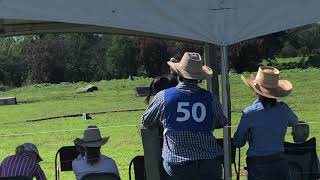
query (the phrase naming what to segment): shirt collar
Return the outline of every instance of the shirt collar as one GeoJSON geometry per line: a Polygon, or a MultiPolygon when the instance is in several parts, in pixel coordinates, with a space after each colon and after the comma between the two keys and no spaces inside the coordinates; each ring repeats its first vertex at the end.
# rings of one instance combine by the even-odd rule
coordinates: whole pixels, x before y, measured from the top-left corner
{"type": "Polygon", "coordinates": [[[254,104],[261,103],[258,97],[253,103],[254,104]]]}
{"type": "Polygon", "coordinates": [[[194,87],[198,87],[197,83],[193,81],[189,81],[185,80],[187,81],[179,81],[178,85],[177,86],[177,87],[190,86],[194,87]]]}

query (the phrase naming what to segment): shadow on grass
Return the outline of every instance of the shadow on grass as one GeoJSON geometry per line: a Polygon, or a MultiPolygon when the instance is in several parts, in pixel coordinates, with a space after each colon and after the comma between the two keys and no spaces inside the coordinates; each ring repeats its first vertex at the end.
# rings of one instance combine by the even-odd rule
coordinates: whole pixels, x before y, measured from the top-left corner
{"type": "Polygon", "coordinates": [[[21,100],[17,101],[17,104],[15,105],[24,104],[30,104],[40,102],[40,100],[21,100]]]}

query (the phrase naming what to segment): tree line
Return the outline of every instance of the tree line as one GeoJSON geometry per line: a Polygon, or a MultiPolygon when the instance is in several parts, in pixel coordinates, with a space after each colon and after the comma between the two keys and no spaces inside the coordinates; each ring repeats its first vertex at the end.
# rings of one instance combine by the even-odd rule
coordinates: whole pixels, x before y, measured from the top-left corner
{"type": "MultiPolygon", "coordinates": [[[[193,43],[146,37],[136,37],[116,35],[84,33],[75,33],[71,34],[45,34],[25,36],[0,38],[0,85],[13,87],[17,87],[32,83],[49,83],[72,82],[86,81],[87,82],[103,80],[126,78],[137,76],[153,77],[168,73],[168,67],[165,63],[172,57],[180,58],[185,51],[196,51],[203,54],[203,45],[193,43]]],[[[255,71],[263,59],[274,61],[276,57],[317,56],[320,52],[320,25],[314,24],[257,38],[252,39],[238,43],[229,47],[230,67],[236,72],[251,71],[255,71]]],[[[219,59],[219,53],[217,53],[217,59],[219,59]]]]}

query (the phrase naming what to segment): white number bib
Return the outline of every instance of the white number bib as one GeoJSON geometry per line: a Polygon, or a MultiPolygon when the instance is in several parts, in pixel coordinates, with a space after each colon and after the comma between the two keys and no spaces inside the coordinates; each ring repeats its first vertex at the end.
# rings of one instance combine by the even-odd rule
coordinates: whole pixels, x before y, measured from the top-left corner
{"type": "Polygon", "coordinates": [[[188,102],[178,102],[177,113],[181,113],[184,115],[181,117],[177,117],[176,121],[177,120],[179,122],[187,121],[190,117],[191,115],[196,122],[200,122],[204,121],[204,120],[206,116],[206,108],[204,104],[200,102],[194,103],[192,107],[192,111],[191,112],[185,107],[189,107],[190,105],[190,103],[188,102]],[[199,107],[201,111],[200,116],[197,115],[197,111],[199,107]]]}

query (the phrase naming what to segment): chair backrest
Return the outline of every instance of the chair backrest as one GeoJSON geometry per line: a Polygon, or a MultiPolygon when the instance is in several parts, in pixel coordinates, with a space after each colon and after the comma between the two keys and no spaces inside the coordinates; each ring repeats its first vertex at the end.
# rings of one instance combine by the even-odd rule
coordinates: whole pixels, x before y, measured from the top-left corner
{"type": "Polygon", "coordinates": [[[0,177],[0,180],[32,180],[32,178],[31,177],[23,176],[15,176],[13,177],[0,177]]]}
{"type": "Polygon", "coordinates": [[[315,138],[311,138],[311,139],[301,144],[297,144],[285,142],[284,147],[285,145],[285,157],[287,158],[289,166],[289,178],[293,179],[310,180],[317,179],[319,176],[318,164],[319,162],[316,152],[316,140],[315,138]]]}
{"type": "Polygon", "coordinates": [[[83,177],[81,180],[120,180],[120,177],[118,175],[111,173],[91,173],[89,174],[88,174],[84,176],[83,177]]]}
{"type": "Polygon", "coordinates": [[[146,180],[145,167],[144,160],[144,156],[138,156],[134,157],[131,161],[129,165],[129,180],[132,180],[131,174],[132,166],[133,164],[134,170],[134,174],[135,180],[146,180]]]}
{"type": "Polygon", "coordinates": [[[59,179],[59,173],[62,171],[72,171],[72,160],[74,160],[79,154],[79,153],[75,146],[63,146],[65,147],[61,147],[57,152],[55,158],[55,173],[56,179],[59,179]],[[58,163],[58,159],[59,157],[59,161],[58,163]]]}

